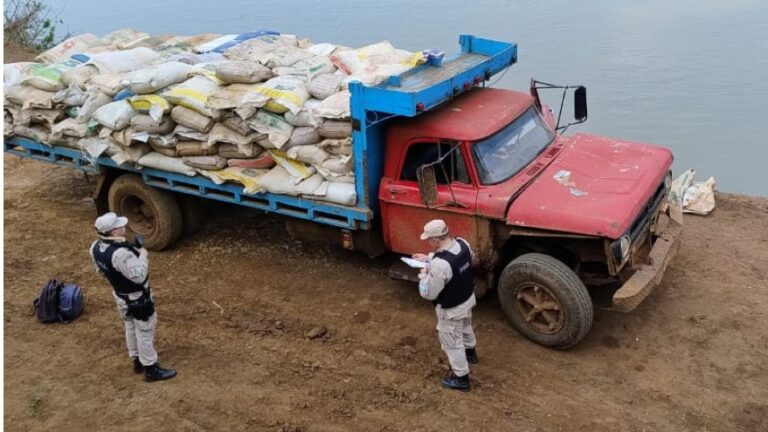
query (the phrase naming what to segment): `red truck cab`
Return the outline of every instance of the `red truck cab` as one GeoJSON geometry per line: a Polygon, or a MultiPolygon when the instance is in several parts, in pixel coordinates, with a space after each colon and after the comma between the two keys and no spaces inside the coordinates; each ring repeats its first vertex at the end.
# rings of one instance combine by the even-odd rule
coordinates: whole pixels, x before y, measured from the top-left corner
{"type": "Polygon", "coordinates": [[[558,134],[550,110],[542,106],[537,96],[505,89],[477,88],[460,96],[440,108],[390,126],[387,135],[384,173],[379,188],[383,236],[387,249],[404,254],[424,252],[425,244],[418,239],[425,223],[432,219],[445,219],[453,235],[468,240],[476,254],[477,287],[497,288],[503,309],[514,326],[533,341],[555,348],[570,348],[586,335],[593,318],[593,300],[612,293],[610,308],[628,312],[643,300],[658,282],[676,247],[679,227],[670,225],[665,198],[670,182],[671,152],[665,148],[585,134],[566,136],[558,134]],[[424,168],[431,167],[432,190],[424,185],[424,168]]]}

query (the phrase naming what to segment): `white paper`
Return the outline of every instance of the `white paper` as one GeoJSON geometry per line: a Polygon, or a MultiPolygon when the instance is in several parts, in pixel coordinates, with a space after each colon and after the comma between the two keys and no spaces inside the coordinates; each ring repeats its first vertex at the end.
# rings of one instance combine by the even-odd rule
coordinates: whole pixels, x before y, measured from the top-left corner
{"type": "Polygon", "coordinates": [[[427,263],[410,258],[405,257],[401,257],[401,260],[409,266],[413,268],[419,268],[419,269],[427,267],[427,263]]]}

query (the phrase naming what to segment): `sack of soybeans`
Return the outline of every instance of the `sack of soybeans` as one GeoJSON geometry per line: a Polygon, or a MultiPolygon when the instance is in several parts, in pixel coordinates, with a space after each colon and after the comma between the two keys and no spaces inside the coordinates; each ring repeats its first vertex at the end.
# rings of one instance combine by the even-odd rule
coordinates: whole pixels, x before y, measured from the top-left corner
{"type": "Polygon", "coordinates": [[[248,121],[249,125],[258,132],[268,134],[268,140],[275,148],[280,149],[291,137],[294,127],[281,116],[269,112],[264,110],[259,110],[254,117],[248,121]]]}
{"type": "Polygon", "coordinates": [[[292,76],[278,76],[257,87],[255,91],[269,98],[269,102],[264,105],[265,109],[275,113],[281,114],[290,111],[297,114],[302,108],[304,104],[310,97],[305,85],[306,81],[304,78],[292,76]]]}
{"type": "Polygon", "coordinates": [[[181,156],[207,156],[214,155],[218,154],[219,149],[215,147],[208,147],[207,144],[199,141],[180,141],[175,144],[175,147],[180,157],[181,156]]]}
{"type": "Polygon", "coordinates": [[[203,133],[211,131],[215,122],[212,118],[206,116],[184,106],[178,105],[173,108],[171,112],[171,117],[176,123],[203,133]]]}
{"type": "Polygon", "coordinates": [[[225,83],[238,83],[249,84],[258,83],[266,81],[274,76],[272,72],[268,67],[264,66],[257,62],[249,61],[227,61],[219,63],[215,67],[215,72],[217,77],[225,83]]]}
{"type": "Polygon", "coordinates": [[[183,157],[183,162],[187,165],[196,168],[206,170],[219,170],[225,168],[227,165],[227,159],[224,158],[218,155],[212,155],[210,156],[193,156],[183,157]]]}
{"type": "Polygon", "coordinates": [[[212,118],[218,118],[218,113],[207,107],[206,104],[208,97],[220,89],[220,86],[204,76],[195,76],[162,92],[161,95],[170,102],[176,105],[181,105],[194,110],[202,114],[212,118]]]}

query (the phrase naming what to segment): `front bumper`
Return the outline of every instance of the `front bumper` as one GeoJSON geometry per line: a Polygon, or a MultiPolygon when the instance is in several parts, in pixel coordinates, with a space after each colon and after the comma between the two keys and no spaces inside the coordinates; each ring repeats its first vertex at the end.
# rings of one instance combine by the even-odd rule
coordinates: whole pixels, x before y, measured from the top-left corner
{"type": "Polygon", "coordinates": [[[613,296],[611,309],[621,312],[629,312],[636,308],[662,280],[664,272],[680,246],[682,230],[682,226],[671,220],[661,236],[657,238],[649,254],[650,264],[641,265],[613,296]]]}

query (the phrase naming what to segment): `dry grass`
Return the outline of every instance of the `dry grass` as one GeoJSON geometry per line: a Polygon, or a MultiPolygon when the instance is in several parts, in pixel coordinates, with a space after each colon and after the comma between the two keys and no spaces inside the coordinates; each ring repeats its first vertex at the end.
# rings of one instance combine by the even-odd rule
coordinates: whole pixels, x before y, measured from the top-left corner
{"type": "Polygon", "coordinates": [[[5,44],[10,44],[23,48],[38,51],[43,51],[55,45],[55,38],[56,24],[62,22],[55,17],[51,16],[50,8],[40,0],[7,0],[4,5],[4,32],[5,44]]]}

